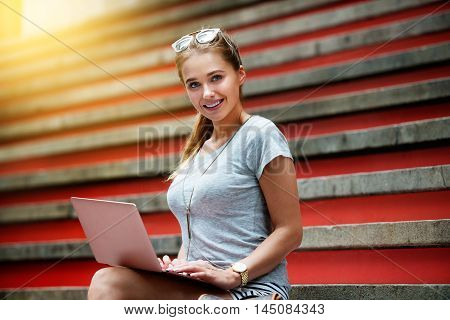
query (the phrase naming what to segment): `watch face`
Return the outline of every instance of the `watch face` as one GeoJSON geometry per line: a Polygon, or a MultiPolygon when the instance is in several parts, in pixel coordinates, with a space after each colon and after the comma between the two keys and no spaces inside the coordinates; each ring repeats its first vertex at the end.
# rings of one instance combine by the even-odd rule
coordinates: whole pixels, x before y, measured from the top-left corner
{"type": "Polygon", "coordinates": [[[238,272],[240,273],[245,271],[247,270],[247,266],[245,264],[238,262],[234,264],[233,265],[233,269],[238,272]]]}

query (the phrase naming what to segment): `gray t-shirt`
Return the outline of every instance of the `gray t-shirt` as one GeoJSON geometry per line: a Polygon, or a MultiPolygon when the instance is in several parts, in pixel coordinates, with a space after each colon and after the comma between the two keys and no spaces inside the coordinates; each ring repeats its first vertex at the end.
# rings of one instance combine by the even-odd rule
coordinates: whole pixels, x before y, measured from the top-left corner
{"type": "MultiPolygon", "coordinates": [[[[255,114],[241,126],[229,144],[224,144],[212,153],[198,152],[188,165],[181,169],[169,188],[167,195],[169,208],[175,215],[181,227],[184,250],[187,252],[189,243],[187,230],[186,209],[194,186],[194,190],[191,203],[191,215],[190,222],[192,238],[190,244],[188,261],[199,260],[208,260],[222,267],[226,267],[248,256],[272,232],[270,217],[265,199],[259,184],[259,180],[266,164],[279,155],[293,159],[285,137],[272,121],[255,114]],[[220,152],[217,158],[203,175],[202,174],[220,152]]],[[[253,282],[273,282],[290,289],[286,268],[287,262],[284,258],[272,271],[253,280],[253,282]]]]}

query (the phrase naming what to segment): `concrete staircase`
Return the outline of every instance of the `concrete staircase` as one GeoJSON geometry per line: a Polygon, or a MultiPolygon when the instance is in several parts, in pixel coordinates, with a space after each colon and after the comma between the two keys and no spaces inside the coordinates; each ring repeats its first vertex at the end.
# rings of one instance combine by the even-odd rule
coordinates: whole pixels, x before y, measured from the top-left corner
{"type": "Polygon", "coordinates": [[[287,136],[296,162],[301,211],[305,227],[303,244],[287,257],[293,299],[448,299],[450,295],[450,106],[450,5],[445,1],[416,0],[344,1],[326,0],[284,1],[178,1],[150,1],[144,6],[99,18],[57,33],[22,41],[0,43],[0,296],[7,299],[85,299],[87,287],[94,272],[103,266],[95,262],[69,201],[70,196],[102,198],[137,203],[158,254],[176,255],[180,244],[179,226],[167,206],[165,177],[178,161],[182,143],[193,121],[194,112],[177,78],[170,43],[189,31],[205,26],[219,26],[230,31],[240,46],[249,77],[244,89],[246,110],[273,120],[287,136]]]}

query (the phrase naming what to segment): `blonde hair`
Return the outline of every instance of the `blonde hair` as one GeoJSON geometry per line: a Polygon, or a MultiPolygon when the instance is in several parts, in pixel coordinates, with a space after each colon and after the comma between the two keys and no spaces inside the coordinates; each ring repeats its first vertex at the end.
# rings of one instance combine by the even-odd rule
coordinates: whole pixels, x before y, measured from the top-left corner
{"type": "MultiPolygon", "coordinates": [[[[181,69],[184,62],[195,53],[204,53],[213,50],[221,54],[222,58],[231,65],[234,70],[238,71],[242,63],[238,47],[232,39],[229,34],[222,30],[221,30],[213,41],[209,43],[201,44],[194,40],[192,40],[186,49],[176,54],[175,61],[180,81],[184,84],[184,81],[181,69]]],[[[191,156],[195,155],[203,145],[205,141],[211,137],[213,130],[213,125],[212,121],[204,116],[199,112],[196,117],[192,131],[188,138],[184,147],[178,167],[171,173],[167,180],[172,180],[176,177],[178,170],[184,166],[187,163],[191,156]]],[[[241,101],[243,100],[242,85],[239,89],[239,96],[241,101]]],[[[202,29],[194,33],[199,32],[205,28],[202,29]]]]}

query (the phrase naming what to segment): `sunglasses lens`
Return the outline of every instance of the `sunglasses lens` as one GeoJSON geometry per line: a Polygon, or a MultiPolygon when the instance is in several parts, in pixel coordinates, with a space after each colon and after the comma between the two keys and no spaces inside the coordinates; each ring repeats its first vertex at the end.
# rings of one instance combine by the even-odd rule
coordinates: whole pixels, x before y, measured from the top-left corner
{"type": "MultiPolygon", "coordinates": [[[[220,30],[219,28],[216,28],[212,29],[206,29],[199,32],[195,35],[197,42],[203,44],[211,42],[217,35],[220,30]]],[[[172,47],[177,53],[182,51],[186,49],[189,45],[193,38],[193,36],[191,35],[186,35],[181,38],[172,44],[172,47]]]]}
{"type": "Polygon", "coordinates": [[[208,30],[204,30],[196,35],[196,39],[198,42],[203,44],[211,41],[215,38],[217,34],[220,29],[206,29],[208,30]]]}
{"type": "Polygon", "coordinates": [[[178,40],[174,43],[172,45],[173,49],[177,52],[183,51],[184,50],[188,47],[191,40],[192,40],[192,36],[185,36],[178,40]]]}

